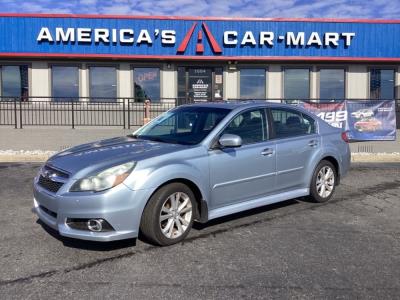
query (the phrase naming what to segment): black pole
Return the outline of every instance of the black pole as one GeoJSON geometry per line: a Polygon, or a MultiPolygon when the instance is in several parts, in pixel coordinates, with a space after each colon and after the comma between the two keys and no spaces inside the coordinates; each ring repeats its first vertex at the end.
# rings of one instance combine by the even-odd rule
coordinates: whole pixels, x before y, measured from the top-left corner
{"type": "Polygon", "coordinates": [[[20,129],[22,129],[22,99],[20,99],[19,102],[20,110],[19,108],[20,116],[20,129]]]}
{"type": "Polygon", "coordinates": [[[72,106],[71,113],[72,113],[71,117],[72,125],[72,129],[74,129],[75,122],[74,121],[74,102],[72,98],[71,103],[71,108],[72,106]]]}
{"type": "Polygon", "coordinates": [[[128,121],[127,128],[130,129],[130,99],[128,99],[128,121]]]}
{"type": "Polygon", "coordinates": [[[126,124],[125,109],[125,103],[126,99],[124,97],[123,102],[123,129],[126,129],[126,124]]]}
{"type": "Polygon", "coordinates": [[[18,99],[14,98],[14,114],[15,122],[14,120],[15,125],[15,129],[19,128],[18,127],[17,122],[18,122],[17,117],[17,100],[18,99]]]}

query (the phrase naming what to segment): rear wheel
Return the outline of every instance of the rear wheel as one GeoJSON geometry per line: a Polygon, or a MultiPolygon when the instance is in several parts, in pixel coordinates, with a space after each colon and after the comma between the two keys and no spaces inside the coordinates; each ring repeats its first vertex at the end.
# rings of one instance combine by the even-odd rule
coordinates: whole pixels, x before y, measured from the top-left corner
{"type": "Polygon", "coordinates": [[[310,187],[310,197],[314,202],[318,202],[320,203],[325,202],[331,199],[335,191],[336,182],[337,178],[337,170],[331,162],[326,160],[322,160],[318,165],[314,171],[310,187]]]}
{"type": "Polygon", "coordinates": [[[140,228],[142,234],[151,242],[162,246],[171,245],[180,242],[188,235],[193,223],[193,219],[195,203],[195,198],[193,193],[189,187],[181,183],[172,183],[162,187],[153,194],[145,208],[142,217],[140,228]]]}

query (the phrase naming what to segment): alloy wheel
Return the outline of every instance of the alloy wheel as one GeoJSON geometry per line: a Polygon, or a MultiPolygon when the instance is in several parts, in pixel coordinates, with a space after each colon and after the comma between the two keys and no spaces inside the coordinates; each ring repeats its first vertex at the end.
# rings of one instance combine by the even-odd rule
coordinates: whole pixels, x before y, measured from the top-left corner
{"type": "Polygon", "coordinates": [[[335,174],[331,167],[327,166],[323,166],[318,173],[316,182],[316,186],[317,192],[320,197],[325,198],[329,197],[333,191],[335,182],[335,174]]]}
{"type": "Polygon", "coordinates": [[[190,198],[186,193],[180,192],[175,192],[166,199],[161,208],[159,220],[160,227],[162,232],[164,236],[170,239],[174,239],[179,237],[186,232],[191,221],[192,215],[192,204],[190,198]]]}

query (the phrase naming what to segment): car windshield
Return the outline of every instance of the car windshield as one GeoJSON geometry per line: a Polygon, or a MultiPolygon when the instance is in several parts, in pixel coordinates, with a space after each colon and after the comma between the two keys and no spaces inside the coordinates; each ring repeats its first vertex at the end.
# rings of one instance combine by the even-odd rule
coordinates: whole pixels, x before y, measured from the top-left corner
{"type": "Polygon", "coordinates": [[[210,107],[205,107],[187,106],[185,107],[180,107],[169,111],[161,115],[155,119],[149,124],[140,129],[133,135],[135,138],[170,143],[189,145],[194,145],[200,143],[230,111],[229,109],[210,107]]]}

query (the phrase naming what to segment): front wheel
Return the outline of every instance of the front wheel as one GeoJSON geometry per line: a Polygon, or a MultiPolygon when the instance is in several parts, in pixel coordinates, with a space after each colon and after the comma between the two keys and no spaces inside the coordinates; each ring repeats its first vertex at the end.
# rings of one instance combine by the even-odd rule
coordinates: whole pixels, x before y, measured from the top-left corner
{"type": "Polygon", "coordinates": [[[162,187],[153,194],[145,208],[142,216],[140,228],[141,232],[150,242],[163,246],[171,245],[182,241],[188,234],[193,224],[193,220],[195,201],[194,195],[190,188],[181,183],[172,183],[162,187]]]}
{"type": "Polygon", "coordinates": [[[310,187],[310,197],[314,202],[318,202],[320,203],[325,202],[332,198],[335,191],[337,173],[336,169],[332,163],[326,160],[322,160],[318,165],[314,171],[310,187]]]}

